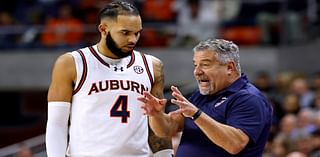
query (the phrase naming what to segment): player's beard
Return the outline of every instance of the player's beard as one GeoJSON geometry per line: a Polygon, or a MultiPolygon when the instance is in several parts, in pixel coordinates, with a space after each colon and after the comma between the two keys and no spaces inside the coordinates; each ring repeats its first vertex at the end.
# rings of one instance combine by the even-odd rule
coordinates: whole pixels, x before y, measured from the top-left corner
{"type": "Polygon", "coordinates": [[[132,54],[133,51],[127,52],[122,51],[121,48],[119,48],[113,39],[110,34],[110,32],[108,32],[106,39],[106,44],[109,50],[115,55],[120,58],[123,58],[128,56],[132,54]]]}

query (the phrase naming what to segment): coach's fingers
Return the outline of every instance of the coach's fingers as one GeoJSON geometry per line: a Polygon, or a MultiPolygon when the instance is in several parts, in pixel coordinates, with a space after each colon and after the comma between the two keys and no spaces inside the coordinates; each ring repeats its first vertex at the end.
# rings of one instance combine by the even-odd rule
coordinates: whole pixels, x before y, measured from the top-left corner
{"type": "Polygon", "coordinates": [[[182,101],[187,101],[187,100],[183,95],[173,92],[172,95],[175,99],[182,101]]]}
{"type": "Polygon", "coordinates": [[[171,90],[174,92],[176,92],[182,95],[182,94],[176,86],[171,86],[171,90]]]}
{"type": "Polygon", "coordinates": [[[183,95],[178,89],[177,87],[172,86],[172,96],[177,99],[183,101],[187,101],[187,100],[183,95]]]}
{"type": "Polygon", "coordinates": [[[171,99],[171,103],[178,105],[179,108],[183,108],[188,105],[188,102],[175,99],[171,99]]]}

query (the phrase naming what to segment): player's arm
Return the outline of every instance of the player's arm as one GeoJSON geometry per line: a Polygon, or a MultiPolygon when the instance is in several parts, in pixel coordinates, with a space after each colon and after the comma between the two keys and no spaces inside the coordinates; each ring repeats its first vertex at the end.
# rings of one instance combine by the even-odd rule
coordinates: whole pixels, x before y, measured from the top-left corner
{"type": "Polygon", "coordinates": [[[144,97],[140,99],[145,104],[144,108],[146,113],[149,117],[149,123],[152,129],[155,133],[157,136],[164,137],[170,137],[174,136],[177,132],[181,131],[183,127],[184,117],[180,114],[173,114],[171,113],[167,114],[164,112],[166,103],[166,100],[161,98],[164,98],[163,94],[164,84],[164,74],[163,65],[162,63],[159,59],[155,58],[154,59],[153,63],[155,79],[154,85],[152,89],[150,94],[146,92],[144,93],[144,97]],[[156,101],[159,100],[161,101],[156,101]]]}
{"type": "MultiPolygon", "coordinates": [[[[149,123],[152,128],[150,132],[151,132],[149,138],[149,143],[153,152],[157,152],[160,151],[159,154],[160,156],[160,152],[168,151],[165,154],[168,155],[172,154],[173,150],[172,149],[172,136],[171,134],[166,136],[161,137],[161,138],[154,133],[152,129],[159,130],[158,126],[162,126],[162,123],[168,123],[169,122],[171,117],[168,115],[164,113],[165,105],[164,106],[160,114],[163,116],[161,119],[153,119],[153,116],[149,116],[149,123]],[[167,150],[170,149],[169,151],[167,150]]],[[[163,66],[162,62],[158,59],[154,57],[153,60],[154,77],[155,79],[151,92],[151,94],[155,97],[159,99],[163,99],[164,97],[163,91],[164,87],[164,73],[163,66]]],[[[154,155],[157,156],[157,153],[154,155]]]]}
{"type": "MultiPolygon", "coordinates": [[[[167,157],[171,156],[173,152],[172,147],[172,145],[171,136],[165,137],[160,138],[160,137],[155,135],[151,128],[150,130],[149,139],[149,143],[152,150],[155,154],[154,156],[161,157],[167,157]]],[[[155,79],[151,93],[154,96],[160,99],[164,99],[163,89],[164,91],[164,75],[163,66],[162,62],[158,59],[157,58],[153,58],[153,66],[155,79]]],[[[154,126],[157,125],[157,122],[152,120],[151,121],[152,117],[149,117],[149,124],[154,126]]],[[[169,118],[169,115],[165,117],[169,118]]]]}
{"type": "Polygon", "coordinates": [[[65,156],[67,145],[68,126],[68,122],[70,111],[70,104],[72,96],[73,88],[74,81],[76,77],[76,72],[74,62],[72,56],[68,54],[64,54],[57,59],[54,65],[52,72],[52,76],[50,86],[48,92],[48,116],[46,134],[46,145],[47,153],[48,157],[61,157],[65,156]]]}
{"type": "Polygon", "coordinates": [[[48,102],[57,101],[71,102],[72,94],[74,86],[74,81],[76,78],[76,74],[75,65],[73,57],[69,54],[64,54],[57,59],[53,67],[51,81],[50,86],[48,92],[48,102]]]}

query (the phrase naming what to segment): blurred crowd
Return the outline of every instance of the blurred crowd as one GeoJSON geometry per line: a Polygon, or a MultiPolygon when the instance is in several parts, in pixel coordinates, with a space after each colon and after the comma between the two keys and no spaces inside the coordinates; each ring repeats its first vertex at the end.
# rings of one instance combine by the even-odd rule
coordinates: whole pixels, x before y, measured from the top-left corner
{"type": "MultiPolygon", "coordinates": [[[[211,37],[223,38],[231,40],[240,45],[259,45],[302,44],[320,37],[320,0],[128,0],[135,4],[141,12],[144,27],[138,47],[193,47],[198,41],[211,37]]],[[[78,48],[96,43],[99,37],[96,27],[97,21],[96,16],[105,3],[112,0],[0,0],[0,50],[22,49],[27,50],[35,48],[55,49],[60,48],[78,48]]],[[[267,95],[274,104],[274,122],[266,149],[263,157],[289,157],[294,156],[299,157],[320,157],[320,71],[309,77],[293,73],[280,73],[274,77],[265,72],[259,72],[254,79],[255,85],[267,95]]]]}
{"type": "Polygon", "coordinates": [[[261,90],[269,97],[273,104],[274,114],[274,119],[270,137],[265,150],[264,157],[289,157],[290,153],[300,154],[301,155],[296,157],[320,157],[320,72],[315,73],[309,77],[296,73],[284,72],[279,74],[273,78],[267,72],[258,72],[253,82],[261,90]]]}
{"type": "MultiPolygon", "coordinates": [[[[142,47],[172,47],[187,46],[191,47],[200,40],[210,37],[223,38],[231,40],[240,45],[264,45],[297,44],[303,43],[319,37],[319,0],[126,0],[135,4],[141,12],[144,23],[144,28],[139,45],[142,47]]],[[[0,0],[0,49],[35,48],[50,48],[77,47],[86,46],[97,42],[98,36],[96,28],[97,23],[96,18],[98,12],[103,5],[112,0],[0,0]]]]}

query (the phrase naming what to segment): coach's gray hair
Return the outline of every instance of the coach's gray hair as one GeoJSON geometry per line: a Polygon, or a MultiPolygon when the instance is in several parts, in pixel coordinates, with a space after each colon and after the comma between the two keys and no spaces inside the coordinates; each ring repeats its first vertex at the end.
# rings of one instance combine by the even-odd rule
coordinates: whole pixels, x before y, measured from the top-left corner
{"type": "Polygon", "coordinates": [[[236,65],[236,69],[240,75],[241,73],[240,58],[238,46],[231,41],[229,41],[222,39],[208,39],[203,41],[202,41],[197,45],[193,48],[194,53],[195,52],[200,51],[204,51],[206,50],[217,53],[218,55],[218,60],[221,64],[225,64],[229,62],[230,61],[234,61],[236,65]]]}

